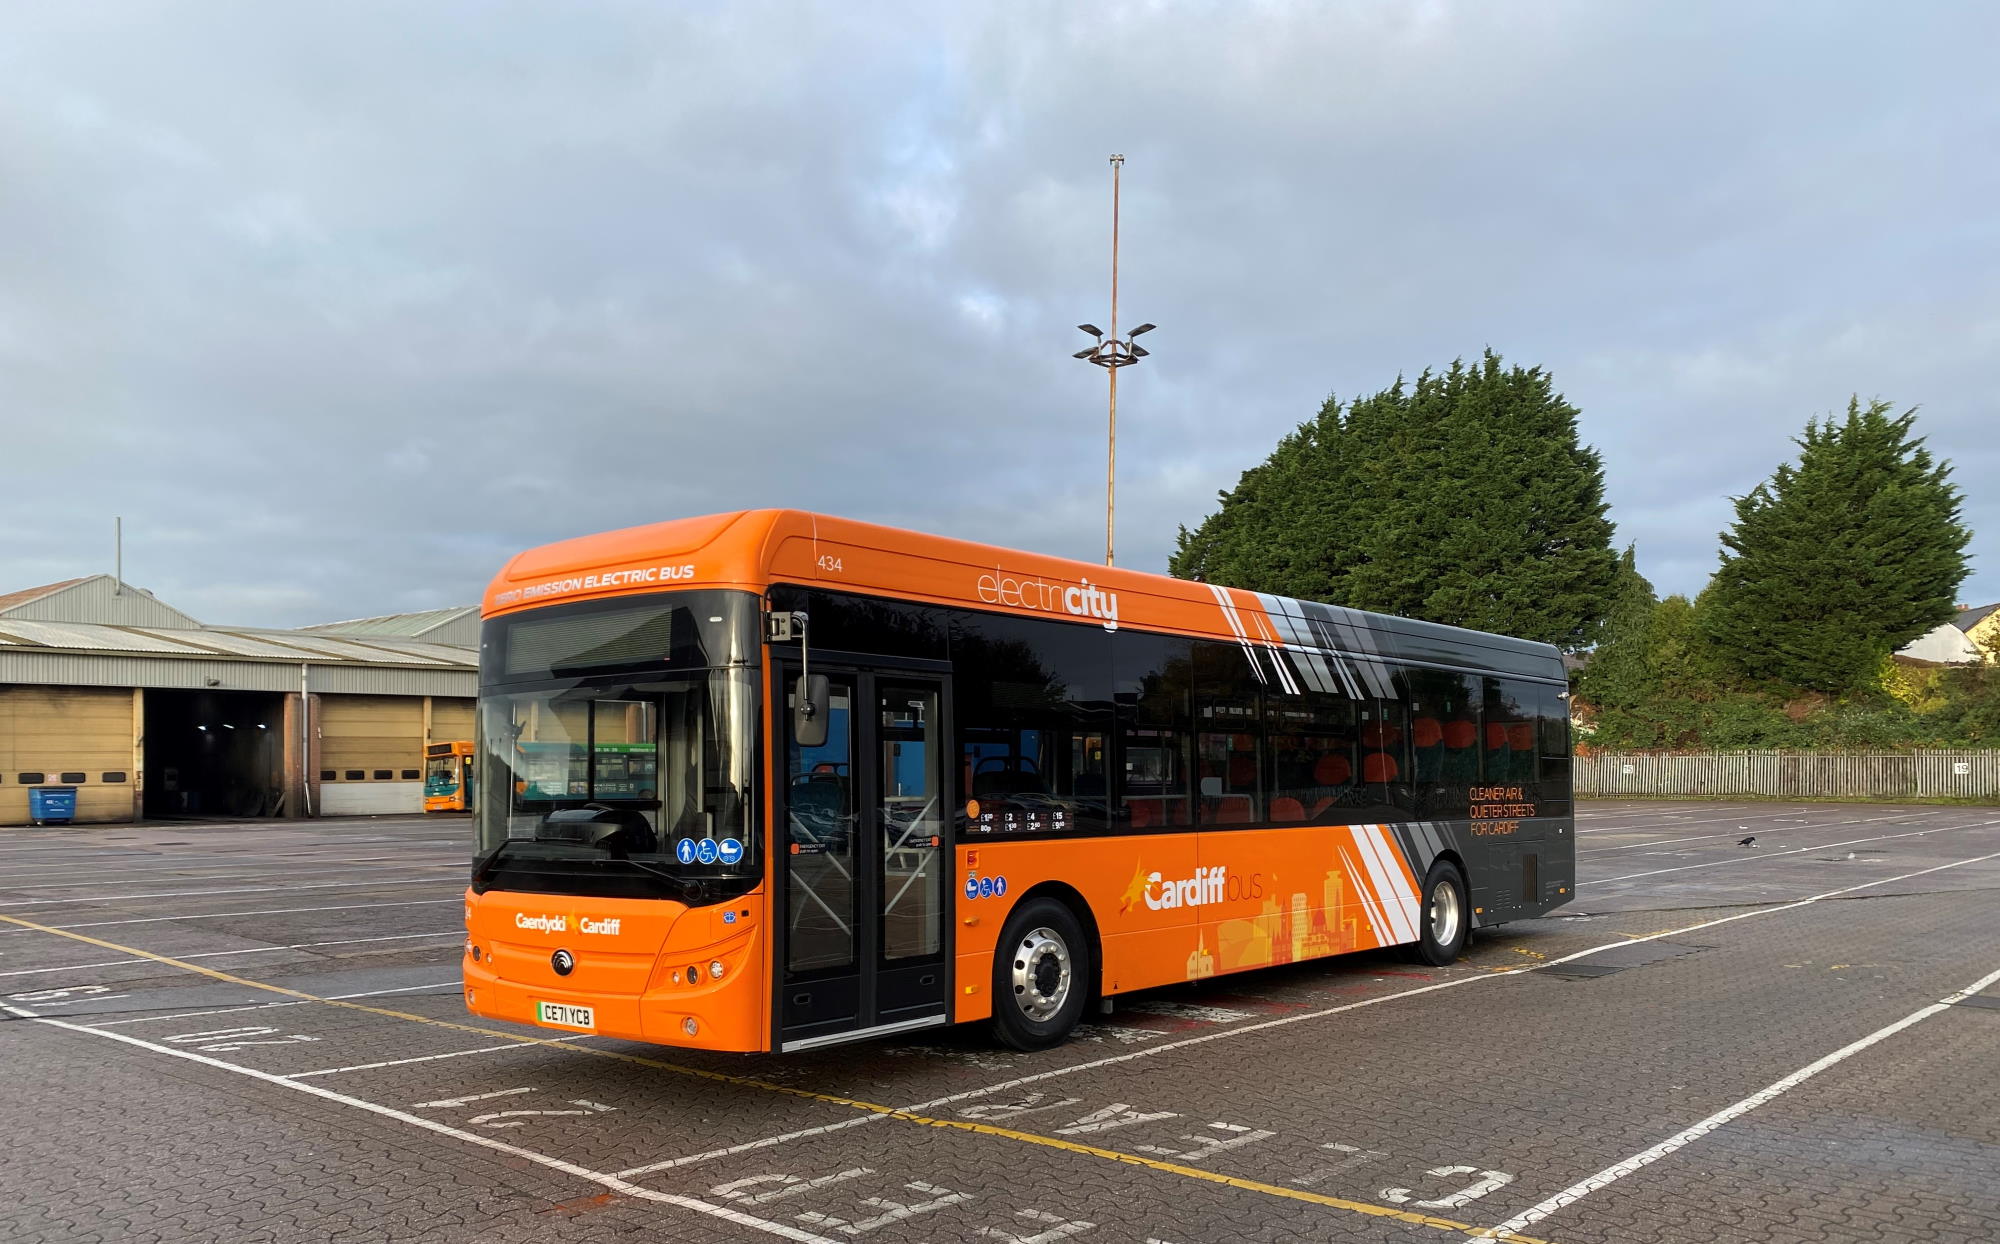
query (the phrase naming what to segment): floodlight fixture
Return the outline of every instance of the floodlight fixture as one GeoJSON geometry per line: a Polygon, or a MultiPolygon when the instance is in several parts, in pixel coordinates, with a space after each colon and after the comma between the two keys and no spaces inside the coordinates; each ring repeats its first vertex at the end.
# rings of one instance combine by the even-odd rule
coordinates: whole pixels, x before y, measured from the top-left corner
{"type": "Polygon", "coordinates": [[[1131,330],[1130,336],[1135,337],[1153,330],[1158,326],[1152,323],[1145,323],[1131,330]]]}
{"type": "Polygon", "coordinates": [[[1077,326],[1079,330],[1100,338],[1103,336],[1102,330],[1093,324],[1084,323],[1077,326]]]}

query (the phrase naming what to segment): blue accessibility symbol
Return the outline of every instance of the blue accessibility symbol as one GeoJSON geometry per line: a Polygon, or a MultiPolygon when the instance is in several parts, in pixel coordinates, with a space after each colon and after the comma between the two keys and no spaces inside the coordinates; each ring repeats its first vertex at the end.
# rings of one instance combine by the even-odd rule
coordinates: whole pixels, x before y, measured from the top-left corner
{"type": "Polygon", "coordinates": [[[993,878],[993,895],[1000,898],[1006,894],[1007,886],[1007,882],[1005,876],[993,878]]]}
{"type": "Polygon", "coordinates": [[[719,854],[716,842],[711,839],[701,839],[695,846],[695,853],[701,864],[712,864],[717,861],[719,854]]]}
{"type": "Polygon", "coordinates": [[[978,885],[978,897],[983,898],[990,898],[995,894],[994,880],[990,878],[980,878],[978,885]]]}
{"type": "Polygon", "coordinates": [[[980,883],[978,878],[968,877],[965,884],[965,895],[968,900],[977,899],[980,895],[980,883]]]}
{"type": "Polygon", "coordinates": [[[743,844],[735,838],[725,838],[716,843],[720,862],[727,865],[733,865],[742,859],[744,852],[743,844]]]}
{"type": "Polygon", "coordinates": [[[693,840],[683,838],[676,843],[676,857],[681,864],[692,864],[696,857],[696,850],[693,840]]]}
{"type": "Polygon", "coordinates": [[[737,920],[737,913],[734,911],[724,911],[722,918],[724,924],[734,924],[737,920]]]}

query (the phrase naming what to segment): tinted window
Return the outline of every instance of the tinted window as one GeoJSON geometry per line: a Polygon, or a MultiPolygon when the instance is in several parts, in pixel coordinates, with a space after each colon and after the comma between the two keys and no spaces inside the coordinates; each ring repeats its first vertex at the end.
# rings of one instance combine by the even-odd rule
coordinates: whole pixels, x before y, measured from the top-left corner
{"type": "Polygon", "coordinates": [[[1193,641],[1174,637],[1119,631],[1113,641],[1114,694],[1119,738],[1114,771],[1118,826],[1142,832],[1192,824],[1190,747],[1192,730],[1191,703],[1193,676],[1193,641]]]}
{"type": "Polygon", "coordinates": [[[952,618],[950,648],[954,667],[960,786],[979,810],[967,825],[973,833],[1103,831],[1108,824],[1111,711],[1111,633],[1098,628],[963,611],[952,618]]]}
{"type": "Polygon", "coordinates": [[[739,664],[756,659],[759,601],[750,593],[723,591],[687,591],[655,593],[527,610],[488,621],[482,628],[482,684],[618,672],[659,673],[678,669],[739,664]]]}
{"type": "Polygon", "coordinates": [[[1264,801],[1260,777],[1263,740],[1263,689],[1246,651],[1239,645],[1197,642],[1193,654],[1197,770],[1200,818],[1203,825],[1251,824],[1264,820],[1264,801]]]}
{"type": "Polygon", "coordinates": [[[1355,798],[1359,765],[1356,702],[1342,692],[1303,691],[1296,695],[1271,694],[1266,701],[1267,749],[1270,763],[1268,817],[1274,822],[1340,823],[1348,819],[1344,810],[1355,798]]]}
{"type": "Polygon", "coordinates": [[[1536,787],[1540,690],[1538,685],[1488,677],[1484,679],[1484,702],[1482,716],[1482,779],[1485,784],[1520,787],[1525,798],[1537,799],[1536,787]]]}
{"type": "Polygon", "coordinates": [[[780,586],[772,589],[770,596],[773,610],[808,612],[810,640],[813,647],[828,650],[938,660],[948,657],[944,610],[905,602],[780,586]]]}
{"type": "Polygon", "coordinates": [[[1410,743],[1413,783],[1413,809],[1418,819],[1459,819],[1468,815],[1470,787],[1479,780],[1481,680],[1473,676],[1433,670],[1410,670],[1404,675],[1411,699],[1410,743]]]}

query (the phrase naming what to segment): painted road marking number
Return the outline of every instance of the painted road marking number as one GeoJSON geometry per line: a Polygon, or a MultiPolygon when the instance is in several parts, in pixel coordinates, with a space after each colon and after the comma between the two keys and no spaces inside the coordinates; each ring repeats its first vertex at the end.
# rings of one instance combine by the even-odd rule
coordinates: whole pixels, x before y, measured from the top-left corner
{"type": "Polygon", "coordinates": [[[90,985],[35,990],[8,995],[8,1000],[19,1003],[35,1003],[45,1005],[68,1005],[94,997],[102,997],[106,1000],[127,997],[129,994],[109,994],[110,986],[90,985]]]}
{"type": "Polygon", "coordinates": [[[594,1007],[538,1001],[536,1005],[536,1021],[546,1026],[554,1026],[588,1030],[595,1030],[594,1007]]]}
{"type": "MultiPolygon", "coordinates": [[[[524,1127],[529,1118],[565,1116],[572,1117],[614,1112],[614,1107],[587,1099],[574,1099],[565,1103],[578,1109],[523,1109],[494,1111],[476,1115],[467,1120],[467,1124],[494,1130],[524,1127]]],[[[531,1085],[412,1104],[412,1109],[442,1108],[447,1109],[463,1108],[474,1103],[537,1091],[531,1085]]]]}
{"type": "MultiPolygon", "coordinates": [[[[1432,1177],[1443,1179],[1476,1173],[1480,1177],[1457,1191],[1431,1199],[1415,1200],[1413,1205],[1427,1209],[1447,1209],[1461,1207],[1513,1182],[1514,1175],[1494,1170],[1484,1170],[1468,1165],[1452,1165],[1433,1168],[1426,1172],[1432,1177]]],[[[1406,1188],[1383,1188],[1380,1195],[1392,1204],[1412,1203],[1413,1191],[1406,1188]]]]}
{"type": "Polygon", "coordinates": [[[319,1037],[294,1033],[283,1033],[276,1027],[255,1026],[212,1030],[166,1037],[166,1041],[173,1044],[190,1045],[207,1052],[230,1052],[254,1046],[284,1045],[320,1041],[319,1037]]]}

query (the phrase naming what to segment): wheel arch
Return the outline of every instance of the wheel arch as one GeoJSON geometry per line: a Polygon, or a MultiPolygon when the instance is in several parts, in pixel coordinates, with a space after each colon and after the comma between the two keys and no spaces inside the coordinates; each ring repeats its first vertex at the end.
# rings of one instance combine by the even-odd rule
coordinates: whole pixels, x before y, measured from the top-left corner
{"type": "Polygon", "coordinates": [[[1021,894],[1002,921],[1002,928],[1022,906],[1038,898],[1048,898],[1061,903],[1075,916],[1087,939],[1092,957],[1092,970],[1086,1006],[1100,998],[1105,967],[1101,932],[1090,905],[1080,892],[1066,882],[1050,880],[1041,882],[1021,894]]]}

